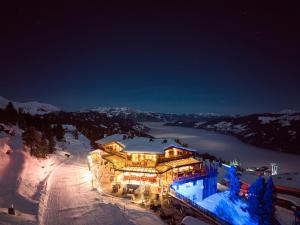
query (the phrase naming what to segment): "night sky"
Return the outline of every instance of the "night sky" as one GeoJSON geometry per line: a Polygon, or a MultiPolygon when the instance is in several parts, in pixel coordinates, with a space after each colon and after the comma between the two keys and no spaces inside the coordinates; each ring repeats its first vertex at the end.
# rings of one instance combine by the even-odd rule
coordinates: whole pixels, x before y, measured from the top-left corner
{"type": "Polygon", "coordinates": [[[50,103],[68,110],[77,110],[88,107],[99,106],[126,106],[138,109],[164,112],[187,113],[193,112],[242,113],[277,111],[284,109],[300,109],[300,8],[295,5],[283,5],[288,2],[281,1],[277,6],[273,1],[249,1],[237,4],[220,3],[216,2],[210,5],[201,5],[195,1],[172,1],[156,4],[152,1],[143,1],[133,4],[126,2],[103,5],[99,3],[90,4],[83,0],[81,5],[73,2],[58,5],[42,3],[31,5],[24,1],[22,3],[1,7],[0,53],[1,95],[15,101],[38,101],[50,103]]]}

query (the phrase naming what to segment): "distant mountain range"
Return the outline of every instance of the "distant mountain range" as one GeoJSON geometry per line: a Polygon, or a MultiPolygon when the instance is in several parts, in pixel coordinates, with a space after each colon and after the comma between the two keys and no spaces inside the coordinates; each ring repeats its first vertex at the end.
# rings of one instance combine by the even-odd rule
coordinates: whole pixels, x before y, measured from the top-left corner
{"type": "Polygon", "coordinates": [[[36,102],[28,102],[22,103],[9,101],[9,100],[0,96],[0,132],[3,131],[9,133],[9,125],[16,125],[21,126],[20,128],[24,130],[33,125],[39,129],[49,125],[52,127],[58,125],[72,125],[77,128],[78,131],[82,133],[92,141],[102,138],[104,134],[108,135],[121,132],[124,133],[128,132],[129,133],[144,136],[147,128],[133,120],[117,116],[112,116],[108,114],[88,110],[83,112],[66,112],[55,106],[49,104],[36,102]],[[10,102],[11,102],[14,109],[7,109],[10,102]]]}
{"type": "MultiPolygon", "coordinates": [[[[133,109],[126,107],[97,107],[75,112],[78,116],[81,112],[83,114],[92,113],[93,115],[98,114],[104,115],[110,118],[130,119],[136,122],[145,122],[143,121],[152,122],[167,122],[181,120],[202,120],[206,121],[212,119],[220,117],[219,115],[214,113],[182,114],[166,113],[162,113],[143,111],[133,109]]],[[[25,102],[23,103],[11,101],[13,105],[17,110],[21,109],[24,113],[28,113],[32,115],[42,115],[62,111],[59,107],[54,106],[50,104],[37,102],[25,102]]],[[[0,96],[0,109],[6,107],[10,100],[0,96]]]]}
{"type": "Polygon", "coordinates": [[[202,113],[196,114],[183,114],[165,113],[161,113],[145,111],[136,110],[126,107],[98,107],[90,109],[82,111],[85,112],[97,112],[101,114],[104,114],[109,117],[115,117],[134,120],[134,121],[139,122],[167,122],[181,120],[202,120],[206,121],[212,119],[218,118],[220,116],[217,114],[212,113],[200,114],[202,113]]]}
{"type": "MultiPolygon", "coordinates": [[[[94,140],[104,134],[110,134],[122,131],[133,132],[144,136],[148,128],[146,128],[138,122],[164,122],[168,125],[204,129],[218,132],[235,136],[244,142],[261,147],[284,152],[300,154],[300,112],[289,110],[285,110],[274,113],[265,113],[242,116],[225,116],[212,113],[202,114],[183,114],[163,113],[149,112],[136,110],[126,107],[101,107],[93,108],[76,112],[66,112],[55,106],[49,104],[36,102],[25,102],[27,103],[12,102],[14,108],[28,114],[44,119],[53,123],[70,124],[75,126],[88,137],[94,140]]],[[[0,110],[5,108],[10,101],[0,96],[0,110]]]]}
{"type": "Polygon", "coordinates": [[[235,136],[244,142],[261,147],[284,152],[300,154],[300,112],[289,110],[285,110],[277,113],[266,113],[232,117],[222,117],[206,121],[197,121],[199,120],[189,121],[179,120],[173,123],[168,123],[165,125],[188,127],[210,130],[235,136]]]}

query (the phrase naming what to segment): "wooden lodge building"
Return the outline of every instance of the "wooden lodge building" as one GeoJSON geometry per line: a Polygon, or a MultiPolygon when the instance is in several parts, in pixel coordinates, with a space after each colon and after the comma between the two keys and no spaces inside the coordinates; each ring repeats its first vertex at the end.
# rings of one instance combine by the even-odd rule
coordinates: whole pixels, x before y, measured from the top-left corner
{"type": "Polygon", "coordinates": [[[93,165],[94,175],[96,173],[100,180],[103,172],[110,174],[112,184],[117,184],[120,188],[129,185],[143,186],[144,189],[148,189],[152,193],[161,194],[168,191],[171,184],[186,179],[200,178],[207,175],[207,171],[203,161],[197,157],[196,151],[192,149],[184,147],[170,139],[158,139],[142,137],[130,137],[124,134],[114,134],[97,141],[99,149],[90,152],[89,157],[90,164],[93,165]]]}

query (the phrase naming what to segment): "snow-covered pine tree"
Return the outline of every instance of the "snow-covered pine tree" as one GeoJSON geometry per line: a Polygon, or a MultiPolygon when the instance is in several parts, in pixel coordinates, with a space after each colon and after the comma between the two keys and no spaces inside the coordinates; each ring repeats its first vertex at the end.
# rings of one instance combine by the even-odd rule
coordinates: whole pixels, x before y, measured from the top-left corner
{"type": "Polygon", "coordinates": [[[266,184],[265,191],[263,197],[263,224],[266,225],[267,225],[271,224],[271,220],[273,216],[274,212],[273,197],[273,192],[274,186],[272,178],[273,177],[269,177],[269,178],[266,184]]]}
{"type": "Polygon", "coordinates": [[[265,188],[265,182],[264,178],[260,176],[254,183],[250,186],[248,194],[248,211],[250,215],[258,224],[262,224],[263,218],[263,199],[265,188]]]}
{"type": "Polygon", "coordinates": [[[228,181],[229,179],[230,192],[229,196],[232,201],[238,200],[237,199],[239,195],[240,189],[240,183],[239,174],[238,176],[236,168],[235,166],[231,166],[229,169],[227,176],[228,181]]]}

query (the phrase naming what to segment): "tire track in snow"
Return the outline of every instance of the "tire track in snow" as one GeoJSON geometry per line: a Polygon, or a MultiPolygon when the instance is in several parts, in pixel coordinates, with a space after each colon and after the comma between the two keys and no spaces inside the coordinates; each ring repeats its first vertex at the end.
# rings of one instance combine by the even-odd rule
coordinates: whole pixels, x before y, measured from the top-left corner
{"type": "Polygon", "coordinates": [[[110,203],[104,203],[101,199],[101,195],[96,191],[92,189],[91,182],[86,175],[89,173],[87,165],[80,163],[85,155],[80,156],[76,155],[55,170],[49,178],[48,187],[48,199],[47,199],[44,212],[40,221],[41,225],[67,225],[71,224],[76,225],[81,225],[85,224],[94,225],[100,224],[107,225],[134,225],[131,221],[125,217],[119,207],[110,203]]]}

